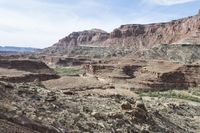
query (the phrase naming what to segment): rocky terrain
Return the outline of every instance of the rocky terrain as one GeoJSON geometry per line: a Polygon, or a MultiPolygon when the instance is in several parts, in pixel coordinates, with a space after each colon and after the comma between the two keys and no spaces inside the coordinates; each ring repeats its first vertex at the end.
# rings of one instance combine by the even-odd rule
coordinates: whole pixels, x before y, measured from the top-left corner
{"type": "Polygon", "coordinates": [[[200,78],[198,73],[200,72],[200,65],[196,64],[192,65],[184,65],[177,62],[173,62],[157,60],[152,61],[138,60],[131,59],[125,58],[127,59],[121,60],[116,59],[103,61],[102,62],[101,64],[93,64],[87,65],[85,66],[86,72],[86,74],[93,75],[94,75],[98,78],[115,83],[116,84],[122,84],[126,85],[127,88],[134,90],[138,90],[139,89],[148,91],[151,90],[157,90],[180,89],[187,89],[191,87],[198,87],[200,82],[199,83],[200,78]]]}
{"type": "Polygon", "coordinates": [[[88,30],[81,32],[75,32],[62,39],[51,47],[45,49],[38,53],[0,53],[0,133],[200,133],[200,71],[200,38],[200,11],[197,15],[164,23],[148,24],[144,25],[138,24],[123,25],[110,33],[97,29],[88,30]]]}
{"type": "Polygon", "coordinates": [[[39,61],[29,60],[0,60],[0,81],[6,81],[19,83],[20,82],[32,82],[36,80],[40,81],[52,79],[56,78],[60,78],[59,77],[54,70],[49,68],[45,63],[39,61]]]}
{"type": "Polygon", "coordinates": [[[36,133],[41,133],[45,132],[52,133],[77,133],[88,132],[117,133],[132,132],[130,133],[139,132],[159,132],[166,133],[173,132],[177,133],[188,132],[199,132],[200,130],[199,111],[200,107],[198,103],[172,99],[161,99],[145,97],[143,99],[129,90],[125,89],[100,81],[95,78],[78,77],[74,78],[64,77],[62,79],[46,81],[42,85],[33,83],[9,83],[1,82],[0,131],[3,133],[10,133],[14,132],[21,133],[25,132],[36,133]],[[69,82],[64,84],[59,83],[64,83],[63,80],[69,82]]]}
{"type": "Polygon", "coordinates": [[[133,57],[148,60],[160,60],[175,61],[184,64],[193,64],[197,63],[200,59],[199,57],[200,53],[200,45],[198,44],[178,44],[174,45],[162,44],[158,44],[149,49],[139,51],[128,56],[129,57],[133,57]]]}
{"type": "Polygon", "coordinates": [[[48,54],[63,55],[69,56],[82,55],[96,57],[109,57],[118,56],[116,57],[128,55],[135,52],[147,50],[159,44],[167,44],[171,45],[180,44],[199,44],[200,42],[199,36],[200,28],[200,14],[198,13],[197,15],[177,20],[174,20],[170,22],[149,24],[143,25],[139,24],[135,24],[123,25],[117,28],[110,33],[106,33],[106,32],[98,29],[88,30],[80,32],[74,32],[62,39],[51,47],[44,49],[42,53],[48,54]]]}
{"type": "Polygon", "coordinates": [[[59,133],[80,133],[84,132],[121,133],[127,132],[134,133],[183,133],[181,132],[198,133],[200,130],[200,115],[198,110],[200,109],[200,97],[198,85],[199,81],[198,75],[199,69],[199,65],[184,65],[176,62],[162,61],[157,61],[151,62],[143,60],[137,60],[129,58],[115,58],[111,59],[102,59],[95,62],[96,63],[81,64],[79,75],[70,76],[66,74],[76,72],[72,70],[77,66],[70,65],[70,68],[65,65],[56,64],[57,68],[51,68],[42,62],[34,60],[18,60],[14,59],[0,60],[0,72],[1,76],[0,81],[0,132],[3,133],[59,133]],[[178,86],[181,91],[177,90],[176,92],[150,93],[147,91],[159,91],[167,86],[166,90],[171,90],[178,86]],[[22,79],[20,78],[25,75],[32,75],[22,79]],[[195,91],[190,87],[196,87],[195,91]],[[58,74],[56,70],[61,70],[58,74]],[[144,89],[147,93],[143,93],[144,89]],[[63,69],[58,69],[59,66],[63,69]],[[150,83],[146,84],[147,80],[150,83]],[[182,90],[188,91],[187,93],[182,90]]]}

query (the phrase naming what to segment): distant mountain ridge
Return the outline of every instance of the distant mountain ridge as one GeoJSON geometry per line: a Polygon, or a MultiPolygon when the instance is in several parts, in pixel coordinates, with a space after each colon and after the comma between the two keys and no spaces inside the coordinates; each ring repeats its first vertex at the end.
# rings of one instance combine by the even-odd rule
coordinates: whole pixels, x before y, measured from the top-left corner
{"type": "Polygon", "coordinates": [[[0,51],[5,52],[35,52],[39,50],[40,49],[28,47],[22,47],[8,46],[0,46],[0,51]]]}

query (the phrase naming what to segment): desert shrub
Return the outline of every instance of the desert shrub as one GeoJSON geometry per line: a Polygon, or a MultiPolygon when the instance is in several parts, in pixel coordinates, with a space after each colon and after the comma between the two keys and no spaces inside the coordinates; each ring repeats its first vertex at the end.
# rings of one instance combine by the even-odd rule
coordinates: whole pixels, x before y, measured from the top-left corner
{"type": "Polygon", "coordinates": [[[184,90],[185,91],[181,90],[169,90],[167,91],[156,91],[150,92],[152,91],[146,92],[137,92],[137,94],[139,94],[141,96],[157,97],[159,97],[174,98],[188,100],[196,102],[200,102],[200,97],[197,96],[200,96],[200,92],[196,91],[192,91],[186,90],[188,91],[184,90]]]}
{"type": "Polygon", "coordinates": [[[83,69],[75,67],[56,67],[55,70],[58,74],[63,75],[78,75],[84,73],[83,69]]]}

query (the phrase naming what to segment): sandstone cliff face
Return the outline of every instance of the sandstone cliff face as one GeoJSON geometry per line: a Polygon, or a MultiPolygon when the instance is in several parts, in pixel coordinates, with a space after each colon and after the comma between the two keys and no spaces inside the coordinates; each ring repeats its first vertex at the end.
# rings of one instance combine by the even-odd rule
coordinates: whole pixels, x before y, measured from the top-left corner
{"type": "Polygon", "coordinates": [[[136,51],[141,50],[148,49],[157,44],[177,44],[175,43],[184,44],[184,43],[191,44],[199,44],[200,42],[199,38],[200,22],[200,14],[196,14],[198,15],[177,20],[174,20],[170,22],[164,23],[158,23],[142,25],[137,24],[123,25],[119,28],[115,29],[114,31],[110,33],[110,37],[104,42],[104,44],[120,46],[131,48],[132,48],[133,52],[136,51]]]}
{"type": "Polygon", "coordinates": [[[160,61],[149,61],[151,62],[139,60],[138,61],[134,60],[129,60],[129,63],[125,63],[120,62],[120,64],[116,63],[97,64],[93,64],[87,65],[85,67],[86,73],[90,75],[94,75],[97,77],[113,83],[121,83],[121,82],[127,85],[127,88],[133,88],[137,90],[159,90],[180,89],[187,89],[191,87],[198,87],[200,82],[200,65],[186,65],[180,64],[176,62],[160,61]]]}
{"type": "Polygon", "coordinates": [[[97,29],[93,29],[91,30],[87,30],[80,32],[74,32],[64,38],[60,40],[58,40],[60,41],[53,46],[58,47],[63,47],[65,48],[71,45],[71,46],[75,46],[79,44],[90,44],[95,43],[99,41],[103,41],[107,39],[109,35],[109,34],[102,30],[97,29]]]}
{"type": "Polygon", "coordinates": [[[127,48],[133,52],[140,50],[146,49],[150,48],[156,44],[166,44],[187,43],[192,44],[194,43],[199,44],[200,42],[199,36],[200,26],[200,14],[198,13],[197,15],[177,20],[174,20],[170,22],[162,23],[144,24],[146,25],[137,24],[133,24],[123,25],[116,29],[111,33],[107,33],[104,31],[97,29],[90,30],[79,32],[73,32],[68,36],[62,39],[51,47],[47,48],[42,51],[45,53],[59,53],[70,54],[73,49],[78,46],[86,45],[101,46],[116,48],[127,48]]]}

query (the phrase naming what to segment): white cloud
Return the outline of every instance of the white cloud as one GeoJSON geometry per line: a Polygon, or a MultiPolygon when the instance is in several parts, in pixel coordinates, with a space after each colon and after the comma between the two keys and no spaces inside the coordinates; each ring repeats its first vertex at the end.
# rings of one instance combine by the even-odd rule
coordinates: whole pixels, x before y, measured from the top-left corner
{"type": "Polygon", "coordinates": [[[74,31],[80,31],[88,29],[96,28],[100,28],[104,30],[111,31],[115,27],[119,26],[121,24],[125,22],[117,17],[119,16],[113,14],[109,12],[109,8],[96,1],[92,0],[78,0],[76,4],[72,4],[50,3],[38,0],[16,0],[14,3],[13,0],[0,0],[0,34],[1,38],[0,41],[0,45],[4,44],[7,45],[27,46],[27,44],[33,47],[38,47],[42,48],[47,47],[51,45],[56,42],[63,37],[74,31]]]}
{"type": "Polygon", "coordinates": [[[197,0],[145,0],[143,1],[148,2],[159,5],[166,5],[166,6],[180,4],[191,2],[195,1],[197,0]]]}

